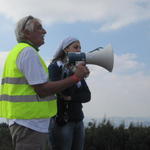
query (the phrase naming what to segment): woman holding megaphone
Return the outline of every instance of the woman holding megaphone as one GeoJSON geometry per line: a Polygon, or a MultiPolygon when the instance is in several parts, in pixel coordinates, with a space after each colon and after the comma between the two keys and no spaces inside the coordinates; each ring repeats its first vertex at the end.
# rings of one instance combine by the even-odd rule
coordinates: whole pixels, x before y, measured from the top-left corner
{"type": "MultiPolygon", "coordinates": [[[[91,94],[85,80],[84,79],[75,84],[71,87],[59,93],[57,93],[57,105],[58,111],[56,115],[51,119],[50,124],[49,132],[50,137],[50,141],[52,145],[53,150],[83,150],[84,144],[84,138],[85,134],[83,121],[84,115],[82,109],[82,103],[88,102],[91,98],[91,94]]],[[[80,42],[79,40],[73,37],[68,37],[62,41],[50,65],[49,66],[49,70],[50,80],[55,81],[57,81],[67,77],[73,74],[73,68],[75,64],[69,64],[67,61],[67,53],[70,52],[79,52],[81,51],[81,47],[80,42]]]]}

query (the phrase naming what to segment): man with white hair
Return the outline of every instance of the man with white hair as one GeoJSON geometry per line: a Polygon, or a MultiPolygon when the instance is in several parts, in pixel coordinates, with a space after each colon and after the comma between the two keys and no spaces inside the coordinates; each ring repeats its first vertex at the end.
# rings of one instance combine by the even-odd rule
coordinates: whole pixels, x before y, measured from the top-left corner
{"type": "Polygon", "coordinates": [[[89,74],[89,71],[84,64],[78,65],[75,73],[71,76],[65,79],[58,81],[48,82],[48,70],[43,60],[38,53],[40,46],[44,44],[44,36],[46,32],[42,25],[40,20],[32,16],[28,16],[21,19],[17,24],[15,32],[18,43],[10,52],[6,60],[2,77],[1,89],[0,98],[0,117],[9,119],[8,120],[13,143],[15,150],[45,150],[48,140],[48,127],[50,119],[53,116],[57,113],[56,98],[54,94],[59,92],[71,86],[81,80],[89,74]]]}

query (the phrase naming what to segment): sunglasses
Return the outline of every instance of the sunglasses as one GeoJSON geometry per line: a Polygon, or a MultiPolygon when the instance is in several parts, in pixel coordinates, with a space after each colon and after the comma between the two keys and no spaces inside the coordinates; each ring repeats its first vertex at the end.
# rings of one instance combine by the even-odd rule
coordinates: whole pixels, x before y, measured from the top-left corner
{"type": "Polygon", "coordinates": [[[29,16],[25,19],[24,24],[22,28],[22,30],[24,30],[29,20],[31,20],[35,18],[31,16],[29,16]]]}

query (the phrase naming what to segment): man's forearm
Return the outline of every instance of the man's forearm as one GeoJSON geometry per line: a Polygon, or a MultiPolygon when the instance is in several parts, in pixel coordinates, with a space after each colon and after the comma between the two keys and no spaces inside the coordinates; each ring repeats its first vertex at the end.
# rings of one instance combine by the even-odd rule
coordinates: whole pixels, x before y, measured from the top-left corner
{"type": "Polygon", "coordinates": [[[71,86],[77,82],[79,80],[75,78],[77,77],[76,76],[72,76],[67,78],[66,78],[62,80],[56,81],[47,82],[42,84],[34,85],[33,86],[38,95],[41,97],[49,96],[62,91],[63,90],[71,86]]]}

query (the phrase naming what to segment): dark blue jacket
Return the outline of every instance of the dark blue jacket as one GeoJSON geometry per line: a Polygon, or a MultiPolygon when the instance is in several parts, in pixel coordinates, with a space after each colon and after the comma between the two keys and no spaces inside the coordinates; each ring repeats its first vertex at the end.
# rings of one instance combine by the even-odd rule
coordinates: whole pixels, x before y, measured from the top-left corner
{"type": "MultiPolygon", "coordinates": [[[[81,80],[81,86],[79,87],[77,87],[77,84],[75,84],[71,87],[61,92],[63,95],[67,96],[71,96],[71,100],[70,101],[66,101],[59,95],[61,94],[57,94],[57,101],[58,111],[57,116],[62,117],[64,113],[65,110],[66,112],[66,104],[67,106],[67,112],[69,117],[69,121],[79,121],[83,120],[84,116],[82,109],[82,103],[84,103],[90,101],[91,97],[91,93],[85,81],[86,80],[81,80]]],[[[49,72],[49,77],[51,81],[57,81],[62,79],[62,66],[59,67],[56,62],[54,62],[50,64],[48,68],[49,72]]]]}

